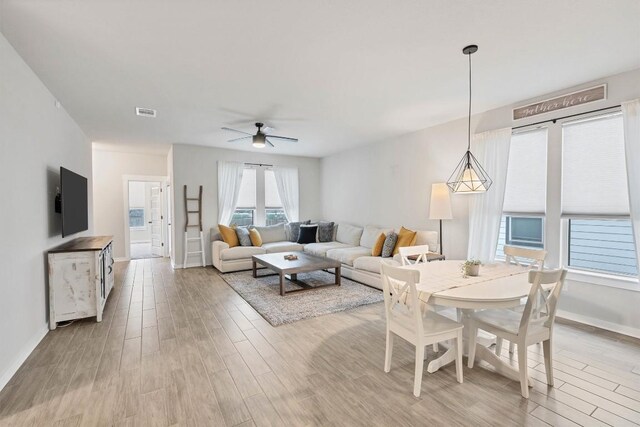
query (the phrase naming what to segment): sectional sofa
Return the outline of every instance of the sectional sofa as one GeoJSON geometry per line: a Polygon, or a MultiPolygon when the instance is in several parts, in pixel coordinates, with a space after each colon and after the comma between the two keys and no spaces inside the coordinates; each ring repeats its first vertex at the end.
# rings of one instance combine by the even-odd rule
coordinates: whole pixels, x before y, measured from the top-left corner
{"type": "MultiPolygon", "coordinates": [[[[217,229],[211,229],[212,262],[215,268],[224,273],[252,269],[251,257],[258,254],[302,251],[314,255],[339,260],[342,264],[342,276],[365,284],[380,289],[382,285],[380,277],[380,263],[385,262],[400,265],[400,257],[389,258],[375,257],[371,255],[373,246],[380,233],[389,233],[393,228],[378,227],[369,225],[362,227],[345,223],[337,223],[334,228],[334,241],[303,244],[292,242],[284,224],[266,227],[256,227],[262,239],[262,246],[241,246],[231,247],[220,239],[217,229]]],[[[428,245],[435,251],[438,246],[438,233],[434,231],[417,231],[415,245],[428,245]]]]}

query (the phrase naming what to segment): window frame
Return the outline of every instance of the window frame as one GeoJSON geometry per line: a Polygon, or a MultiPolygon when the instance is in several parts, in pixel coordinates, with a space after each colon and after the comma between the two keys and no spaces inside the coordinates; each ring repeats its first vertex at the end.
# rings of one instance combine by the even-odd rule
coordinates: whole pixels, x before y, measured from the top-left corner
{"type": "Polygon", "coordinates": [[[283,206],[266,206],[266,182],[265,175],[268,170],[272,170],[272,166],[260,165],[252,165],[246,164],[244,169],[252,169],[256,170],[256,197],[255,206],[251,207],[240,206],[236,206],[231,218],[239,210],[253,210],[253,226],[265,226],[267,223],[267,210],[282,210],[283,214],[288,222],[285,211],[283,206]]]}

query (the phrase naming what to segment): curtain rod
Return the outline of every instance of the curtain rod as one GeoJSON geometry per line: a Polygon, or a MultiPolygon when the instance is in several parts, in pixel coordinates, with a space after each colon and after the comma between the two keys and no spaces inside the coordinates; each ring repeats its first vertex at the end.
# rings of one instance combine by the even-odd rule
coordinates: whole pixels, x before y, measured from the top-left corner
{"type": "Polygon", "coordinates": [[[512,130],[515,130],[527,127],[534,126],[550,122],[556,123],[556,121],[574,117],[581,116],[587,114],[618,108],[622,107],[620,104],[612,106],[574,114],[565,116],[552,119],[545,120],[534,123],[513,127],[512,130]]]}
{"type": "Polygon", "coordinates": [[[273,167],[273,165],[269,164],[255,163],[251,163],[245,162],[244,164],[246,165],[263,167],[273,167]]]}

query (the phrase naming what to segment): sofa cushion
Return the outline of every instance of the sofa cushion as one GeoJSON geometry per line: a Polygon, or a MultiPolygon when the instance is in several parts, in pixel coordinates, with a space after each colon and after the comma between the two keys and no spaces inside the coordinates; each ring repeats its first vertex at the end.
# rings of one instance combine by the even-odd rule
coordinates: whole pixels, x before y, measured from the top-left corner
{"type": "Polygon", "coordinates": [[[356,226],[344,223],[339,223],[337,229],[336,237],[336,241],[342,243],[347,244],[350,246],[359,246],[361,237],[363,232],[363,228],[356,226]]]}
{"type": "Polygon", "coordinates": [[[244,226],[239,226],[241,227],[236,227],[236,232],[238,239],[239,242],[241,246],[253,246],[252,241],[250,237],[249,230],[248,228],[244,226]]]}
{"type": "Polygon", "coordinates": [[[391,257],[393,255],[393,251],[397,242],[398,236],[395,232],[391,232],[386,235],[385,242],[384,242],[381,254],[382,257],[385,258],[391,257]]]}
{"type": "Polygon", "coordinates": [[[438,251],[439,239],[437,231],[417,231],[416,236],[415,245],[429,245],[429,250],[433,252],[438,251]]]}
{"type": "Polygon", "coordinates": [[[334,222],[320,221],[318,223],[318,229],[317,238],[318,242],[328,242],[333,241],[334,228],[335,226],[334,222]]]}
{"type": "Polygon", "coordinates": [[[243,259],[250,258],[254,255],[265,254],[267,250],[261,247],[249,246],[235,246],[227,249],[223,249],[220,253],[220,258],[225,261],[243,259]]]}
{"type": "Polygon", "coordinates": [[[253,246],[262,246],[262,240],[260,235],[258,231],[254,228],[250,228],[249,231],[250,239],[253,246]]]}
{"type": "Polygon", "coordinates": [[[399,247],[406,247],[415,245],[417,235],[416,231],[410,230],[402,227],[398,233],[398,237],[396,245],[393,252],[394,255],[399,253],[399,247]]]}
{"type": "Polygon", "coordinates": [[[268,226],[253,226],[259,233],[261,237],[263,244],[266,243],[278,242],[288,240],[285,231],[285,223],[268,226]]]}
{"type": "Polygon", "coordinates": [[[222,236],[224,242],[228,244],[231,247],[239,246],[239,242],[238,237],[234,228],[219,224],[218,227],[222,236]]]}
{"type": "Polygon", "coordinates": [[[361,246],[355,247],[334,249],[327,251],[326,256],[329,258],[339,261],[344,264],[348,265],[353,266],[354,261],[358,258],[364,256],[370,256],[372,250],[361,246]]]}
{"type": "Polygon", "coordinates": [[[373,247],[372,246],[371,254],[372,256],[377,257],[381,256],[384,244],[386,240],[386,234],[382,233],[380,233],[373,247]]]}
{"type": "Polygon", "coordinates": [[[297,243],[301,244],[316,243],[317,241],[317,234],[318,226],[314,224],[315,225],[304,225],[304,224],[300,226],[300,232],[298,238],[297,243]]]}
{"type": "Polygon", "coordinates": [[[263,244],[262,246],[266,251],[268,253],[291,252],[296,252],[303,251],[304,247],[302,244],[286,241],[280,242],[275,242],[263,244]]]}
{"type": "Polygon", "coordinates": [[[360,242],[360,246],[363,246],[372,249],[375,245],[376,241],[381,234],[387,234],[394,230],[390,228],[381,228],[369,225],[364,227],[360,242]]]}
{"type": "Polygon", "coordinates": [[[372,256],[363,256],[358,258],[354,260],[353,267],[356,269],[370,272],[380,274],[380,266],[383,262],[394,266],[398,266],[401,264],[397,261],[389,258],[385,259],[380,257],[372,256]]]}
{"type": "Polygon", "coordinates": [[[304,246],[304,252],[314,255],[323,257],[326,256],[327,251],[332,249],[341,248],[352,247],[352,245],[348,245],[343,243],[332,241],[334,242],[329,242],[311,243],[304,246]]]}
{"type": "Polygon", "coordinates": [[[285,225],[285,233],[289,241],[293,242],[297,242],[299,235],[300,230],[300,226],[304,224],[311,224],[310,220],[306,220],[308,221],[290,222],[285,225]]]}

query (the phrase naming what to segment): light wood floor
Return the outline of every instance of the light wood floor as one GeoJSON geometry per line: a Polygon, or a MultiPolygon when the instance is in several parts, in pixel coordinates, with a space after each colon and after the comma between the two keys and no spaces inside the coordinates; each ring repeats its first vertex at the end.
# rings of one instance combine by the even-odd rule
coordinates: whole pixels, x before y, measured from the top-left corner
{"type": "Polygon", "coordinates": [[[636,340],[589,328],[565,324],[556,324],[555,374],[557,387],[547,389],[539,347],[531,347],[528,364],[535,383],[530,400],[521,399],[518,384],[480,367],[464,370],[464,384],[457,384],[453,366],[423,377],[422,397],[412,396],[413,348],[397,339],[391,373],[383,373],[384,343],[384,321],[381,303],[274,328],[267,323],[210,268],[172,271],[166,260],[158,259],[116,264],[116,287],[109,299],[105,319],[100,325],[89,319],[49,333],[0,394],[0,425],[205,425],[209,426],[294,425],[396,426],[423,425],[627,425],[640,424],[640,343],[636,340]]]}

